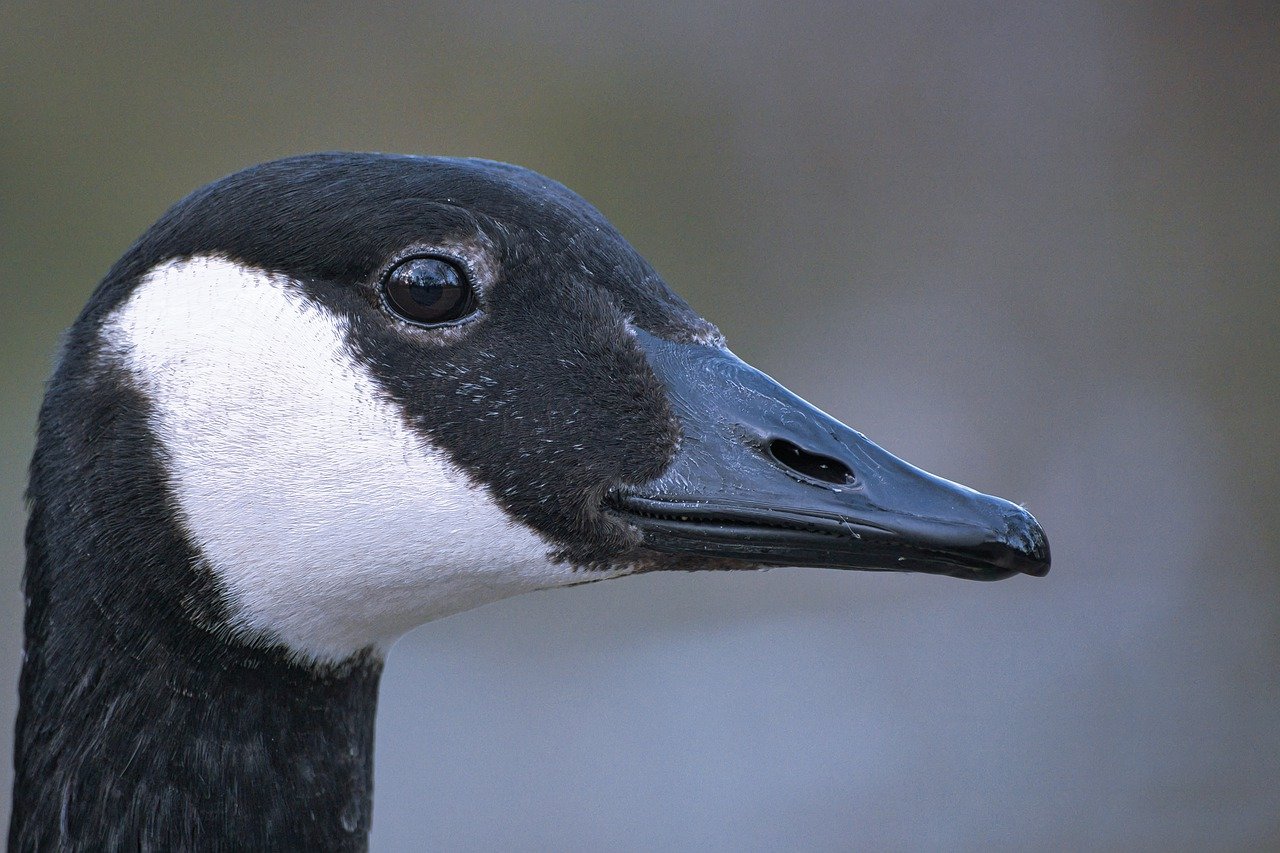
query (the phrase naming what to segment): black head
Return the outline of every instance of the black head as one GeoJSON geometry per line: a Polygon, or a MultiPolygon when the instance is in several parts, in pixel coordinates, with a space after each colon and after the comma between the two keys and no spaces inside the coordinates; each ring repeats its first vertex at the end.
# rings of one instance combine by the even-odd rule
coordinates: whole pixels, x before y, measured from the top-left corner
{"type": "Polygon", "coordinates": [[[554,181],[522,168],[483,160],[336,153],[305,156],[255,166],[205,187],[174,207],[118,263],[87,312],[102,316],[127,295],[129,285],[158,265],[176,258],[213,255],[291,278],[312,298],[349,320],[349,344],[420,433],[490,491],[508,511],[555,542],[572,562],[589,562],[638,544],[638,532],[601,511],[602,497],[618,485],[642,483],[659,475],[672,460],[681,433],[665,392],[628,328],[633,325],[673,341],[719,342],[719,333],[676,295],[592,205],[554,181]],[[406,321],[387,298],[388,279],[424,257],[450,266],[465,281],[473,309],[434,326],[406,321]]]}
{"type": "Polygon", "coordinates": [[[413,624],[520,592],[648,570],[796,565],[919,571],[982,579],[1048,571],[1048,548],[1039,525],[1020,507],[931,476],[900,461],[731,355],[715,328],[694,313],[588,203],[553,181],[519,168],[487,161],[324,153],[262,164],[204,187],[166,213],[113,267],[74,326],[44,402],[29,495],[26,632],[12,844],[190,847],[207,837],[238,848],[360,849],[368,830],[373,708],[382,649],[413,624]]]}
{"type": "MultiPolygon", "coordinates": [[[[261,164],[211,184],[172,208],[114,267],[73,333],[92,339],[141,286],[157,288],[157,272],[185,259],[215,259],[268,278],[335,321],[347,356],[428,452],[439,454],[515,523],[535,533],[567,574],[539,578],[501,594],[643,570],[801,565],[929,572],[978,579],[1047,572],[1049,548],[1037,523],[1021,508],[913,469],[733,357],[713,325],[696,315],[591,205],[561,185],[525,169],[488,161],[361,154],[319,154],[261,164]]],[[[227,404],[241,410],[277,393],[265,388],[227,404]]],[[[420,610],[427,617],[479,603],[465,595],[447,608],[420,610]]],[[[150,370],[170,371],[185,358],[153,360],[150,370]]],[[[276,332],[266,326],[253,331],[253,347],[276,332]]],[[[324,425],[304,435],[312,444],[325,442],[324,425]]],[[[201,441],[186,440],[168,456],[182,456],[201,441]]],[[[351,511],[378,514],[353,496],[351,511]]],[[[464,522],[439,536],[468,536],[464,522]]],[[[200,435],[222,439],[217,423],[200,435]]],[[[137,342],[111,345],[128,352],[137,342]]]]}

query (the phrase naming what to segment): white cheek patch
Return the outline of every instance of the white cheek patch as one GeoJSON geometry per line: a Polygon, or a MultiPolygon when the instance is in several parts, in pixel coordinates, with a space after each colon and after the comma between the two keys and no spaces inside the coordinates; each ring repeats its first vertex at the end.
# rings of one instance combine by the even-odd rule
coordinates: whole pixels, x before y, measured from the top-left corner
{"type": "Polygon", "coordinates": [[[120,359],[151,403],[153,423],[185,530],[224,586],[237,629],[280,641],[303,659],[334,662],[370,646],[385,647],[416,624],[515,594],[609,575],[577,572],[548,558],[549,544],[510,516],[423,439],[409,430],[397,409],[347,349],[345,321],[304,295],[286,279],[215,257],[170,262],[151,271],[103,328],[107,352],[120,359]]]}

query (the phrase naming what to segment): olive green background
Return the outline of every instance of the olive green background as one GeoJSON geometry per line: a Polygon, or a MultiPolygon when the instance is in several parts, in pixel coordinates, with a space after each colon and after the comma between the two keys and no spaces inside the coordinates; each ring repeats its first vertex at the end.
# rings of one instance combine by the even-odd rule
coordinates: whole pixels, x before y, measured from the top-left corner
{"type": "MultiPolygon", "coordinates": [[[[1280,552],[1276,421],[1280,418],[1280,18],[1273,4],[919,2],[902,4],[264,4],[6,3],[0,6],[0,661],[0,726],[11,731],[20,654],[22,490],[41,388],[64,330],[112,261],[175,199],[230,170],[279,155],[332,148],[477,155],[521,163],[561,180],[597,204],[693,305],[721,326],[738,354],[903,457],[937,473],[1024,503],[1043,521],[1054,550],[1052,575],[984,585],[933,577],[785,570],[729,576],[650,576],[515,599],[425,626],[398,644],[388,663],[379,715],[375,850],[1276,849],[1280,844],[1280,552]]],[[[4,738],[0,790],[9,787],[11,744],[4,738]]]]}

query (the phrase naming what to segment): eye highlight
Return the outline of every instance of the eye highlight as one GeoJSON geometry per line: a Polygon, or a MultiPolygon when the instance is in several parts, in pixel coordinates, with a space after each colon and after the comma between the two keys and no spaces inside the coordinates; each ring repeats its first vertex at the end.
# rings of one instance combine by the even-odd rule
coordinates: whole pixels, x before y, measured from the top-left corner
{"type": "Polygon", "coordinates": [[[472,287],[465,274],[457,265],[441,258],[431,257],[417,257],[404,260],[391,269],[384,278],[383,289],[388,307],[401,318],[417,324],[438,325],[457,321],[476,311],[476,304],[472,287]]]}

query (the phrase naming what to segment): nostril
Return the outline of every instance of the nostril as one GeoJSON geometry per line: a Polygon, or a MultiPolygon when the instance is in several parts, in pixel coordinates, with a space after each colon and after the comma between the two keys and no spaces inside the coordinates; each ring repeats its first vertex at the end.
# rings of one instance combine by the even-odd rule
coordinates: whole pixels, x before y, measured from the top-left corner
{"type": "Polygon", "coordinates": [[[855,480],[854,474],[848,466],[836,459],[808,451],[785,439],[773,439],[768,444],[768,449],[773,458],[782,465],[808,477],[835,484],[852,484],[855,480]]]}

